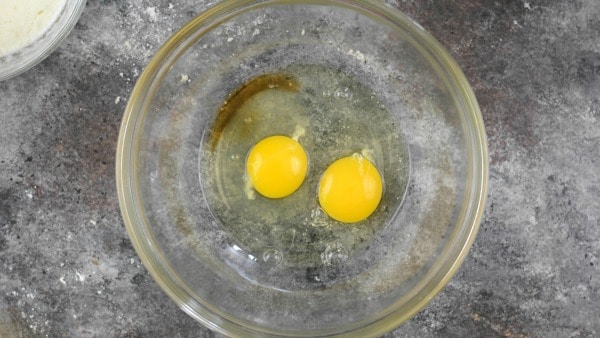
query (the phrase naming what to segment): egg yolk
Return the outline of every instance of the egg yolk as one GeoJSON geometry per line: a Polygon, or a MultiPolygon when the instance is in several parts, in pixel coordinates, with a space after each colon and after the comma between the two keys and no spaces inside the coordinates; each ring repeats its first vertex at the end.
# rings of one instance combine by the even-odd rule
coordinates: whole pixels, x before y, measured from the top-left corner
{"type": "Polygon", "coordinates": [[[305,151],[299,142],[289,137],[277,135],[268,137],[260,141],[251,149],[247,158],[246,168],[248,176],[253,187],[262,195],[269,198],[280,198],[288,196],[298,189],[306,177],[308,165],[308,159],[305,151]]]}
{"type": "Polygon", "coordinates": [[[319,202],[324,211],[332,218],[338,221],[346,223],[352,223],[362,221],[371,215],[377,207],[381,199],[383,190],[383,185],[381,177],[377,168],[367,159],[359,155],[353,155],[336,160],[330,165],[323,174],[319,183],[318,196],[319,202]]]}

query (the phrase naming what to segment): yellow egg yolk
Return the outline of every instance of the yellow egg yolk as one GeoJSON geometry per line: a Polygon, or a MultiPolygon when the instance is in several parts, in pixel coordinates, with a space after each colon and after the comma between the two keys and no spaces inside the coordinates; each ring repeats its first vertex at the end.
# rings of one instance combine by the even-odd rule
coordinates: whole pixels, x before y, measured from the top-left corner
{"type": "Polygon", "coordinates": [[[346,223],[352,223],[362,221],[371,215],[377,207],[382,197],[383,187],[382,179],[378,170],[369,160],[359,155],[354,155],[339,159],[332,163],[323,174],[319,183],[318,196],[320,205],[329,216],[338,221],[346,223]]]}
{"type": "Polygon", "coordinates": [[[247,174],[253,187],[262,195],[269,198],[280,198],[288,196],[298,189],[303,182],[306,176],[308,165],[308,159],[305,151],[299,142],[289,137],[277,135],[268,137],[258,142],[249,152],[246,165],[247,174]]]}

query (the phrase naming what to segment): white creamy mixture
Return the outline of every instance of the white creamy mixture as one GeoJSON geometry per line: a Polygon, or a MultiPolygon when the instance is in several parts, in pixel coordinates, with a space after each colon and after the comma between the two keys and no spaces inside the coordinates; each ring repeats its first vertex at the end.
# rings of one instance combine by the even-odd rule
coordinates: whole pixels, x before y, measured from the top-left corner
{"type": "Polygon", "coordinates": [[[0,56],[9,54],[18,50],[26,46],[34,41],[46,31],[54,22],[66,4],[66,0],[0,0],[0,56]]]}

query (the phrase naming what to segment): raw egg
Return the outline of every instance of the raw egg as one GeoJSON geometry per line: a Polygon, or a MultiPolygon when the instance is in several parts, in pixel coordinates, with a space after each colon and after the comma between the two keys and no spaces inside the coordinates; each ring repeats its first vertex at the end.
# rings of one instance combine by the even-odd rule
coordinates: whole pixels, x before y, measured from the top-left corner
{"type": "Polygon", "coordinates": [[[264,196],[270,198],[280,198],[288,196],[297,190],[301,185],[306,177],[308,166],[308,157],[302,145],[296,140],[287,136],[277,135],[268,137],[258,142],[250,151],[247,158],[246,168],[248,177],[254,189],[264,196]]]}
{"type": "Polygon", "coordinates": [[[382,179],[378,170],[373,163],[361,155],[356,154],[351,156],[345,157],[337,160],[330,165],[323,174],[319,183],[318,196],[319,202],[324,211],[332,218],[338,221],[346,223],[353,223],[361,221],[370,216],[376,209],[381,199],[383,190],[383,184],[382,179]]]}

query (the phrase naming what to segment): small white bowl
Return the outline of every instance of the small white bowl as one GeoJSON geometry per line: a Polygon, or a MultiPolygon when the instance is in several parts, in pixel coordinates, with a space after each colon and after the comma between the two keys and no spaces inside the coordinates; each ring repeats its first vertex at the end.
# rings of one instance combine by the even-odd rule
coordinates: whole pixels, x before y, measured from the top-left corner
{"type": "MultiPolygon", "coordinates": [[[[57,48],[60,44],[69,34],[78,20],[86,4],[86,0],[66,0],[60,11],[51,23],[40,27],[41,31],[33,32],[27,36],[22,36],[21,39],[33,41],[24,41],[25,45],[15,50],[4,52],[0,51],[0,81],[13,77],[31,68],[43,60],[57,48]]],[[[8,10],[1,7],[11,5],[0,3],[0,12],[10,13],[8,10]]],[[[5,17],[3,21],[0,14],[0,26],[7,23],[9,18],[5,17]]]]}

